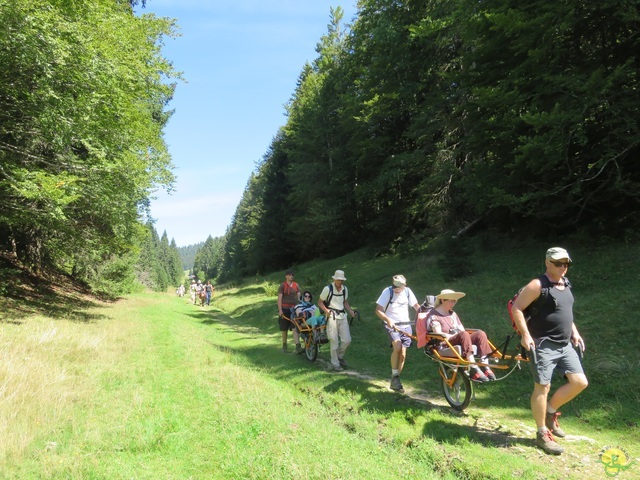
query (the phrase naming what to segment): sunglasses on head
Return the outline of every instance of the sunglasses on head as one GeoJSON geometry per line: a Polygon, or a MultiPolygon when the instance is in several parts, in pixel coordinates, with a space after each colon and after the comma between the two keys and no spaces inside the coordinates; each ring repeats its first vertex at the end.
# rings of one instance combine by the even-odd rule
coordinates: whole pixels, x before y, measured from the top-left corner
{"type": "Polygon", "coordinates": [[[567,267],[571,264],[568,262],[563,262],[551,260],[550,261],[554,266],[558,267],[562,267],[569,268],[567,267]]]}

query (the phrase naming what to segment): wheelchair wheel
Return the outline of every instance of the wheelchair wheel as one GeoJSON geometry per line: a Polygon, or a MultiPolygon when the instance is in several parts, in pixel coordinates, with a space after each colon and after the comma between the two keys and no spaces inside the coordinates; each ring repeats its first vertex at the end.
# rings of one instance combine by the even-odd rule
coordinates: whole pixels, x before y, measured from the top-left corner
{"type": "Polygon", "coordinates": [[[452,408],[459,411],[463,411],[469,404],[472,398],[473,392],[473,388],[470,380],[464,372],[462,368],[454,369],[440,364],[440,371],[442,378],[442,384],[444,396],[452,408]],[[455,375],[455,380],[451,383],[455,375]]]}
{"type": "Polygon", "coordinates": [[[305,353],[308,360],[312,362],[316,360],[318,353],[318,345],[314,343],[310,345],[305,347],[305,353]]]}
{"type": "Polygon", "coordinates": [[[305,333],[300,335],[304,341],[305,355],[309,361],[313,362],[317,359],[318,353],[318,345],[314,342],[313,334],[305,333]]]}

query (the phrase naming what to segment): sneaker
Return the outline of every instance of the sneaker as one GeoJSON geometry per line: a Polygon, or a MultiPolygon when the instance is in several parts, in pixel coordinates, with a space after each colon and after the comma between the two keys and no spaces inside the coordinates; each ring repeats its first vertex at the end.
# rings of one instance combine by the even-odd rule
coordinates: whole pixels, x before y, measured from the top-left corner
{"type": "Polygon", "coordinates": [[[483,383],[491,381],[478,369],[477,369],[470,371],[469,376],[470,380],[475,381],[473,382],[483,383]]]}
{"type": "Polygon", "coordinates": [[[394,374],[391,378],[390,385],[390,389],[396,391],[400,393],[404,393],[404,389],[400,380],[400,377],[394,374]]]}
{"type": "Polygon", "coordinates": [[[347,365],[346,361],[342,358],[338,358],[340,366],[344,369],[348,368],[347,365]]]}
{"type": "Polygon", "coordinates": [[[492,370],[488,367],[484,367],[483,370],[484,375],[491,381],[496,381],[496,376],[492,370]]]}
{"type": "Polygon", "coordinates": [[[537,432],[536,445],[543,450],[548,454],[559,455],[564,451],[564,448],[558,444],[555,440],[550,430],[546,430],[543,432],[537,432]]]}
{"type": "Polygon", "coordinates": [[[295,353],[295,354],[299,354],[298,355],[304,352],[305,350],[302,348],[300,344],[296,344],[295,353]]]}
{"type": "Polygon", "coordinates": [[[566,435],[565,433],[559,425],[558,418],[561,414],[559,411],[554,413],[546,413],[546,419],[545,423],[547,428],[556,436],[563,439],[566,435]]]}
{"type": "Polygon", "coordinates": [[[344,371],[344,368],[342,366],[333,364],[332,363],[331,367],[333,371],[339,372],[344,371]]]}

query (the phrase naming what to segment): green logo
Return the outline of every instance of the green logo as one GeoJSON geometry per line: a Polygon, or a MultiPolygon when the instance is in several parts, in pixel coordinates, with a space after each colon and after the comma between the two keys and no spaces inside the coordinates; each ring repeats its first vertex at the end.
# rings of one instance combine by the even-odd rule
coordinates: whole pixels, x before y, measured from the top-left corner
{"type": "Polygon", "coordinates": [[[600,456],[600,461],[604,466],[605,474],[610,477],[615,477],[622,471],[629,469],[635,462],[631,460],[629,456],[621,448],[605,447],[600,456]]]}

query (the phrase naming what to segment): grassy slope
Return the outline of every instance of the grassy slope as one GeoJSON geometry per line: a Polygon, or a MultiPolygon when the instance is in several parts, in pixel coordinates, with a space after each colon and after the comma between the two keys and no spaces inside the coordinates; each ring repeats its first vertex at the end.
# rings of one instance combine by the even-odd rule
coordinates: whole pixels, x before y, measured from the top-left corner
{"type": "MultiPolygon", "coordinates": [[[[57,318],[34,316],[0,323],[0,404],[4,413],[0,426],[0,478],[409,478],[602,478],[599,454],[605,445],[619,446],[637,457],[639,449],[638,355],[634,347],[638,328],[629,312],[638,312],[638,246],[585,248],[567,244],[576,263],[570,273],[577,299],[577,321],[587,342],[586,367],[592,386],[563,411],[563,426],[574,436],[562,457],[547,457],[534,448],[528,402],[531,385],[530,372],[520,371],[501,383],[478,387],[475,400],[463,415],[450,411],[440,393],[435,368],[420,352],[412,350],[403,376],[409,395],[396,395],[388,390],[388,345],[373,312],[375,299],[393,273],[404,273],[418,296],[448,287],[468,292],[458,309],[465,324],[485,328],[493,339],[509,332],[504,303],[521,284],[540,270],[542,246],[503,248],[465,260],[477,273],[455,282],[445,282],[438,262],[427,256],[369,258],[364,251],[334,261],[298,266],[297,281],[317,294],[335,268],[345,268],[353,304],[363,312],[362,322],[352,327],[353,345],[348,354],[352,374],[325,373],[327,347],[323,347],[316,363],[280,351],[274,311],[276,276],[220,290],[214,301],[216,309],[201,309],[169,295],[145,294],[111,305],[88,308],[85,315],[57,318]]],[[[640,466],[619,474],[619,478],[634,478],[640,466]]]]}
{"type": "MultiPolygon", "coordinates": [[[[576,321],[587,343],[585,366],[591,384],[589,389],[563,409],[562,424],[577,437],[567,443],[567,453],[558,460],[539,455],[532,447],[533,426],[528,407],[532,376],[526,368],[502,382],[478,387],[475,398],[465,415],[455,421],[426,422],[422,435],[441,441],[451,441],[448,434],[461,440],[505,442],[514,454],[524,451],[536,460],[576,472],[593,467],[598,471],[600,450],[607,445],[614,445],[636,452],[640,452],[640,378],[637,374],[640,358],[636,345],[639,327],[635,319],[640,308],[637,292],[640,278],[640,249],[637,244],[623,245],[584,245],[568,242],[563,244],[570,250],[574,263],[569,272],[576,298],[576,321]],[[511,435],[501,437],[498,433],[506,431],[511,435]]],[[[450,288],[466,292],[468,296],[459,303],[457,310],[466,325],[485,329],[493,340],[500,341],[511,331],[506,313],[506,301],[528,280],[543,271],[543,254],[548,245],[471,245],[470,258],[451,258],[451,265],[460,265],[475,273],[454,281],[444,279],[450,269],[446,259],[442,262],[429,255],[393,256],[375,259],[362,251],[336,260],[297,266],[297,279],[303,289],[309,287],[316,296],[335,268],[346,270],[352,303],[363,313],[363,323],[352,328],[353,344],[348,356],[349,363],[359,372],[382,380],[389,377],[388,342],[373,312],[376,298],[394,273],[403,273],[418,296],[450,288]]],[[[228,292],[219,301],[219,305],[240,320],[258,324],[267,331],[274,332],[271,302],[260,304],[256,280],[245,286],[228,292]]],[[[403,377],[405,386],[413,387],[419,393],[425,389],[434,399],[440,397],[437,372],[418,350],[412,350],[403,377]]],[[[271,294],[280,276],[261,279],[264,290],[271,294]]],[[[480,470],[489,471],[495,463],[495,459],[484,462],[480,470]]],[[[328,358],[327,348],[321,358],[328,358]]]]}

